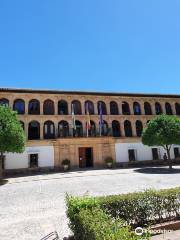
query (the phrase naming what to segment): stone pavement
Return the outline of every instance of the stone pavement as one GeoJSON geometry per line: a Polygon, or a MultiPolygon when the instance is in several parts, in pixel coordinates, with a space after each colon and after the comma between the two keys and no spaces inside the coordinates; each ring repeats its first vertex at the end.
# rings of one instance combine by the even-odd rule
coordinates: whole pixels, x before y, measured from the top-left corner
{"type": "Polygon", "coordinates": [[[152,171],[152,169],[148,169],[139,171],[138,169],[111,169],[80,171],[63,173],[45,174],[40,175],[14,178],[8,179],[8,183],[0,186],[0,240],[39,240],[51,232],[57,231],[61,239],[69,235],[70,231],[68,227],[68,221],[65,214],[66,208],[64,199],[66,193],[76,195],[83,195],[88,193],[93,196],[100,195],[109,195],[144,190],[150,188],[154,188],[158,189],[175,187],[180,185],[180,167],[175,167],[176,171],[170,174],[166,171],[152,171]]]}
{"type": "Polygon", "coordinates": [[[174,231],[170,233],[167,233],[155,236],[150,239],[153,240],[180,240],[180,230],[176,231],[174,231]]]}

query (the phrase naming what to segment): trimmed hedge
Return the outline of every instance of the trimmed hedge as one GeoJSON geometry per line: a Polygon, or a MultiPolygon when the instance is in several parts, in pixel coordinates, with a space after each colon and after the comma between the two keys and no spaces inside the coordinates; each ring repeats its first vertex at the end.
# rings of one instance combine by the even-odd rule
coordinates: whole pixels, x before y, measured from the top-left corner
{"type": "Polygon", "coordinates": [[[129,224],[135,226],[143,226],[154,223],[159,223],[171,219],[179,219],[180,215],[180,187],[176,188],[163,190],[148,190],[144,192],[138,192],[120,195],[109,196],[105,197],[99,197],[98,200],[100,206],[114,218],[120,218],[125,220],[129,224]]]}
{"type": "MultiPolygon", "coordinates": [[[[141,239],[142,236],[139,237],[130,231],[130,227],[124,225],[123,222],[127,225],[144,227],[153,223],[158,223],[170,219],[179,219],[180,215],[180,187],[176,188],[156,191],[157,190],[150,190],[143,192],[138,192],[126,194],[102,197],[76,197],[68,196],[66,197],[67,207],[67,215],[70,221],[69,225],[74,234],[76,240],[82,240],[117,240],[121,239],[126,240],[126,239],[131,240],[141,239]]],[[[147,235],[144,239],[148,239],[147,235]]]]}

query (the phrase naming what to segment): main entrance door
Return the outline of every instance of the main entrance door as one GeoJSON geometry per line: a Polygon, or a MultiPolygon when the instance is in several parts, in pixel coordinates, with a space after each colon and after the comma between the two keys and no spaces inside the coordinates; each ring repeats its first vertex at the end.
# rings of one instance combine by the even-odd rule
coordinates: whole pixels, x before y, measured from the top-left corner
{"type": "Polygon", "coordinates": [[[79,166],[80,168],[93,167],[93,149],[91,148],[79,148],[79,166]]]}

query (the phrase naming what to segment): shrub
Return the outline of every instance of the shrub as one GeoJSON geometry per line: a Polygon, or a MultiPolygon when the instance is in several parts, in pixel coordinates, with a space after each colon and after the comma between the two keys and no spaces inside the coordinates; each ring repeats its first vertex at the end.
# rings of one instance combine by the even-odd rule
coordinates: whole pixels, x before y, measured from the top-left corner
{"type": "MultiPolygon", "coordinates": [[[[92,197],[73,197],[66,195],[67,211],[67,215],[70,221],[69,225],[74,234],[75,239],[80,240],[117,240],[121,239],[126,240],[133,240],[142,239],[131,232],[130,226],[124,226],[126,225],[124,221],[118,218],[113,218],[100,208],[100,203],[98,198],[92,197]]],[[[149,238],[144,238],[147,239],[149,238]]]]}
{"type": "Polygon", "coordinates": [[[106,164],[111,163],[113,164],[114,161],[113,161],[112,157],[107,157],[106,156],[105,161],[106,164]]]}
{"type": "Polygon", "coordinates": [[[174,218],[178,219],[180,215],[180,188],[178,188],[155,191],[157,190],[148,190],[144,192],[139,192],[113,196],[101,197],[98,198],[101,208],[115,218],[117,217],[125,220],[129,224],[136,226],[144,226],[147,224],[158,223],[170,219],[174,218]]]}
{"type": "Polygon", "coordinates": [[[70,160],[69,159],[65,159],[62,161],[62,165],[70,165],[70,160]]]}

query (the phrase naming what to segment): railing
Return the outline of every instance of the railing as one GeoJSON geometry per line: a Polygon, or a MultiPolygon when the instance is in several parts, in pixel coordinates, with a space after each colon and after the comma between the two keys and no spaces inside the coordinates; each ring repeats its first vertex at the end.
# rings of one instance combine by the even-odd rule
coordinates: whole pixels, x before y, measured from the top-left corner
{"type": "Polygon", "coordinates": [[[57,232],[53,232],[49,234],[41,239],[42,240],[59,240],[59,236],[58,236],[57,232]]]}

